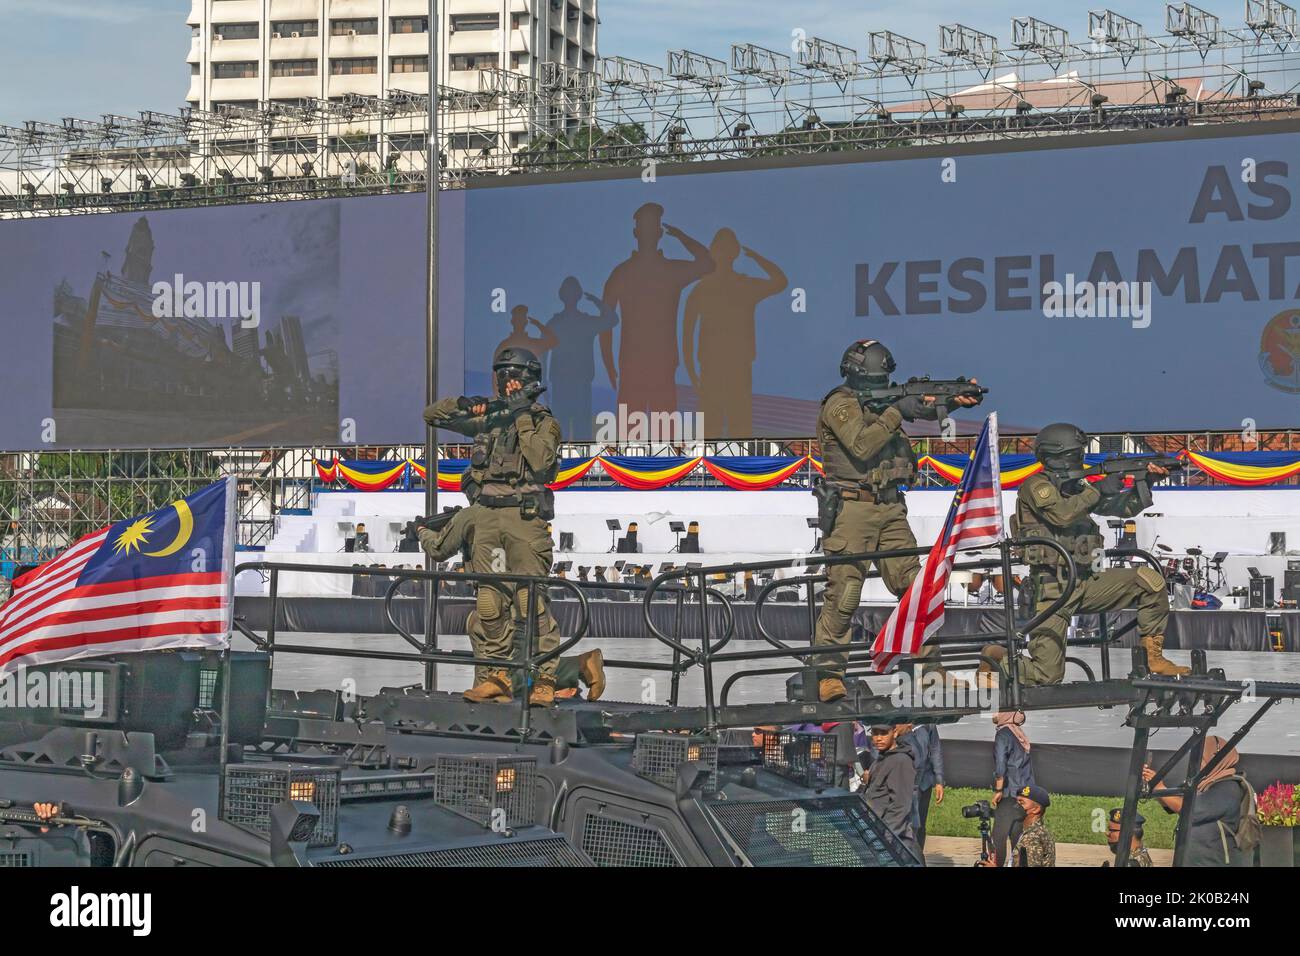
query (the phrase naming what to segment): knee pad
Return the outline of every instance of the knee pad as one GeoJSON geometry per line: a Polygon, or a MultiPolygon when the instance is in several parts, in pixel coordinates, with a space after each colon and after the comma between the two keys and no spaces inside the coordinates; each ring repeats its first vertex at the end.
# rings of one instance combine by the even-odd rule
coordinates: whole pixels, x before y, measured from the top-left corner
{"type": "Polygon", "coordinates": [[[863,581],[855,577],[845,581],[840,595],[836,603],[837,610],[845,614],[852,614],[858,608],[863,587],[863,581]]]}
{"type": "MultiPolygon", "coordinates": [[[[526,588],[521,588],[516,593],[514,599],[514,607],[519,620],[526,620],[528,615],[528,592],[526,588]]],[[[537,613],[541,615],[545,614],[547,607],[546,595],[539,589],[537,596],[537,613]]]]}
{"type": "Polygon", "coordinates": [[[479,618],[485,623],[495,622],[504,613],[506,601],[503,595],[493,587],[485,586],[479,586],[476,601],[476,608],[479,618]]]}

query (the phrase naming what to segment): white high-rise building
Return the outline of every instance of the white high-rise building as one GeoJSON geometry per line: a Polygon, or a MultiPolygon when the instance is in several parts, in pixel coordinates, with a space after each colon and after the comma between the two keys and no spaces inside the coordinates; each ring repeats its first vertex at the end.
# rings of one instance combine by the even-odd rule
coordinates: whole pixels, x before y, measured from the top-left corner
{"type": "MultiPolygon", "coordinates": [[[[396,91],[423,93],[428,90],[428,0],[193,0],[188,20],[194,34],[188,58],[192,74],[187,99],[190,106],[213,111],[224,105],[256,109],[263,104],[296,104],[306,99],[339,101],[348,94],[382,97],[396,91]]],[[[549,63],[568,70],[594,72],[597,68],[598,0],[440,0],[439,85],[479,93],[481,71],[495,67],[542,81],[549,63]]],[[[527,139],[529,122],[522,116],[495,146],[509,150],[527,139]]],[[[582,118],[550,115],[548,124],[562,127],[582,118]]]]}

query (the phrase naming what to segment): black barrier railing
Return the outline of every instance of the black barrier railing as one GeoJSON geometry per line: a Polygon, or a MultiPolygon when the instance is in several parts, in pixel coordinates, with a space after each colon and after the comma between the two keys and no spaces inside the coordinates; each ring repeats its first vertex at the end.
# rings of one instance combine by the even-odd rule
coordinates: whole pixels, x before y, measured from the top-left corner
{"type": "MultiPolygon", "coordinates": [[[[930,553],[928,546],[817,557],[737,563],[705,567],[675,569],[660,574],[650,585],[642,601],[646,627],[655,638],[672,647],[674,642],[657,628],[650,613],[655,592],[669,582],[690,578],[696,579],[702,618],[701,645],[696,660],[702,666],[706,722],[710,729],[716,725],[718,702],[714,694],[713,667],[714,663],[756,661],[785,657],[797,657],[801,666],[741,672],[740,677],[762,674],[793,673],[808,670],[809,659],[848,654],[850,663],[864,663],[852,656],[855,652],[870,651],[870,644],[852,642],[793,648],[759,629],[772,648],[719,654],[721,646],[712,646],[708,636],[705,582],[709,576],[874,562],[891,558],[920,556],[930,553]]],[[[981,560],[970,564],[991,568],[1000,566],[1006,582],[1012,580],[1013,552],[1026,546],[1039,545],[1055,550],[1062,558],[1068,573],[1061,596],[1018,628],[1014,619],[1015,600],[1004,601],[1003,641],[1005,645],[1011,706],[1019,706],[1021,692],[1017,650],[1024,636],[1067,605],[1079,578],[1072,557],[1058,542],[1045,538],[1004,539],[998,546],[999,561],[981,560]]],[[[930,643],[972,645],[998,643],[991,633],[935,636],[930,643]]],[[[825,576],[809,575],[801,577],[811,591],[816,582],[805,579],[825,576]]],[[[738,678],[733,675],[723,687],[728,692],[738,678]]],[[[991,549],[986,545],[966,550],[973,553],[991,549]]],[[[812,598],[810,594],[810,620],[812,620],[812,598]]]]}
{"type": "MultiPolygon", "coordinates": [[[[846,673],[857,677],[867,672],[851,668],[871,664],[870,641],[794,647],[774,637],[762,616],[771,595],[781,587],[804,586],[811,642],[816,624],[816,585],[826,580],[825,571],[770,581],[755,597],[755,616],[758,633],[771,647],[724,652],[737,633],[736,612],[729,597],[708,583],[710,577],[790,569],[817,569],[852,563],[876,563],[866,576],[877,577],[879,560],[927,555],[931,548],[918,547],[836,555],[739,563],[666,571],[647,584],[579,581],[545,576],[252,562],[239,565],[235,571],[255,570],[269,576],[270,612],[266,635],[259,637],[238,620],[239,631],[266,651],[400,661],[425,665],[427,690],[437,690],[429,667],[438,663],[501,668],[524,675],[525,686],[541,667],[574,647],[586,636],[592,619],[586,591],[641,593],[643,620],[650,635],[672,651],[672,663],[613,659],[604,661],[607,667],[671,672],[670,707],[679,704],[681,676],[697,665],[701,667],[706,725],[716,727],[718,706],[726,706],[730,690],[743,678],[803,672],[809,679],[816,673],[812,664],[828,655],[846,655],[846,673]],[[473,652],[438,651],[435,626],[427,643],[405,628],[395,612],[394,599],[406,581],[424,581],[436,596],[442,582],[460,582],[525,591],[528,609],[539,609],[539,595],[558,588],[572,593],[579,603],[579,620],[573,634],[548,652],[536,652],[538,611],[528,612],[512,662],[475,657],[473,652]],[[276,637],[279,596],[279,573],[285,571],[391,578],[383,597],[385,617],[394,632],[415,650],[408,652],[279,644],[276,637]],[[717,692],[713,667],[719,663],[760,662],[795,657],[795,665],[741,670],[730,675],[717,692]],[[675,603],[672,634],[664,632],[652,613],[660,593],[675,603]],[[688,605],[694,603],[699,613],[699,649],[686,645],[688,605]],[[710,616],[710,600],[721,614],[719,630],[710,616]]],[[[952,570],[999,570],[1008,586],[1001,610],[1002,631],[933,635],[928,642],[952,652],[946,660],[965,660],[992,643],[1004,647],[1009,707],[1021,706],[1018,652],[1035,629],[1069,604],[1080,578],[1071,554],[1053,539],[1032,537],[1006,540],[961,552],[972,554],[996,549],[999,556],[956,563],[952,570]],[[1012,570],[1020,561],[1017,555],[1030,545],[1055,550],[1065,571],[1061,594],[1023,622],[1017,622],[1012,570]]],[[[1101,650],[1103,679],[1110,678],[1109,648],[1136,626],[1136,620],[1113,632],[1102,614],[1100,637],[1070,640],[1073,645],[1097,645],[1101,650]]],[[[1112,549],[1104,555],[1142,560],[1161,573],[1159,561],[1145,551],[1112,549]]],[[[530,724],[527,693],[521,693],[521,731],[527,734],[530,724]]],[[[426,602],[425,613],[437,614],[436,601],[426,602]]],[[[1092,680],[1093,676],[1085,662],[1072,659],[1092,680]]],[[[903,666],[915,665],[920,659],[908,658],[903,666]]]]}
{"type": "MultiPolygon", "coordinates": [[[[269,573],[269,609],[266,635],[258,636],[240,620],[235,620],[235,628],[270,656],[272,669],[276,653],[376,659],[425,665],[445,663],[507,670],[522,676],[520,730],[526,737],[531,725],[528,686],[542,665],[562,655],[585,637],[590,623],[590,614],[586,596],[574,581],[533,575],[467,573],[446,571],[374,569],[356,566],[306,565],[275,562],[251,562],[238,565],[234,573],[251,570],[269,573]],[[385,596],[385,610],[389,622],[403,639],[416,650],[411,652],[280,644],[276,639],[279,573],[283,571],[334,574],[355,577],[394,577],[385,596]],[[437,628],[433,629],[433,640],[427,643],[406,632],[392,613],[392,601],[397,589],[406,580],[426,581],[436,591],[441,582],[450,580],[497,585],[522,585],[525,590],[527,612],[522,641],[516,641],[514,660],[479,658],[473,652],[439,651],[436,644],[437,628]],[[544,608],[537,600],[539,587],[571,590],[579,603],[580,617],[574,635],[549,651],[533,653],[537,638],[537,621],[544,608]]],[[[426,668],[425,690],[436,690],[426,668]]]]}

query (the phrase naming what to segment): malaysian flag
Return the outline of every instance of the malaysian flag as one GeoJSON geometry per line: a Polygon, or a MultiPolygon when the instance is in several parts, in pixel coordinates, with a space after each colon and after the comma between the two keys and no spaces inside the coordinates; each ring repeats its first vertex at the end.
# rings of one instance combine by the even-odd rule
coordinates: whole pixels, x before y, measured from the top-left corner
{"type": "Polygon", "coordinates": [[[940,628],[944,619],[947,584],[957,551],[996,544],[1004,538],[996,413],[991,413],[986,420],[940,533],[923,567],[877,636],[872,647],[874,670],[883,674],[900,656],[912,656],[940,628]]]}
{"type": "Polygon", "coordinates": [[[119,653],[186,647],[223,647],[229,640],[233,602],[233,558],[236,515],[234,481],[228,477],[149,515],[119,522],[81,538],[56,559],[15,579],[12,598],[0,608],[0,676],[23,667],[119,653]]]}

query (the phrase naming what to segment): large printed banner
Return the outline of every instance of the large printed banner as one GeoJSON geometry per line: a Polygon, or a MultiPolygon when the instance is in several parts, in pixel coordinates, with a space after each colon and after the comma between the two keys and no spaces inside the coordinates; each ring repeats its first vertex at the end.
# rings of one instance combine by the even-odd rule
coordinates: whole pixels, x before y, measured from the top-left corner
{"type": "MultiPolygon", "coordinates": [[[[780,160],[606,170],[584,178],[491,178],[442,195],[439,393],[489,394],[491,355],[503,344],[525,345],[543,357],[551,404],[568,439],[613,442],[809,436],[846,344],[865,337],[883,340],[899,360],[898,375],[975,376],[993,390],[969,427],[996,408],[1005,434],[1064,419],[1094,431],[1270,428],[1300,426],[1300,123],[1271,123],[918,150],[895,149],[780,160]]],[[[0,222],[0,328],[6,361],[0,451],[52,448],[419,443],[424,392],[424,196],[408,195],[243,205],[0,222]]]]}
{"type": "Polygon", "coordinates": [[[1300,136],[1294,123],[1234,126],[1235,136],[1205,128],[1126,136],[1082,136],[970,147],[971,151],[885,150],[836,156],[780,168],[700,163],[685,173],[650,167],[596,181],[515,184],[505,179],[469,190],[466,224],[466,363],[471,391],[488,388],[488,359],[498,344],[522,344],[545,354],[551,381],[549,397],[567,435],[607,440],[673,415],[710,437],[810,436],[820,399],[837,383],[839,356],[853,339],[878,338],[893,350],[901,375],[974,376],[993,390],[969,427],[996,408],[1005,433],[1068,419],[1090,430],[1233,429],[1300,425],[1300,136]]]}
{"type": "MultiPolygon", "coordinates": [[[[0,222],[0,328],[4,358],[4,412],[0,417],[0,450],[302,444],[421,441],[425,389],[424,212],[421,194],[389,197],[255,204],[0,222]]],[[[457,317],[444,327],[441,373],[452,389],[461,388],[463,344],[455,283],[449,283],[446,309],[457,317]]],[[[464,202],[453,194],[444,203],[444,234],[456,236],[464,202]]],[[[447,260],[459,267],[454,248],[447,260]]]]}

